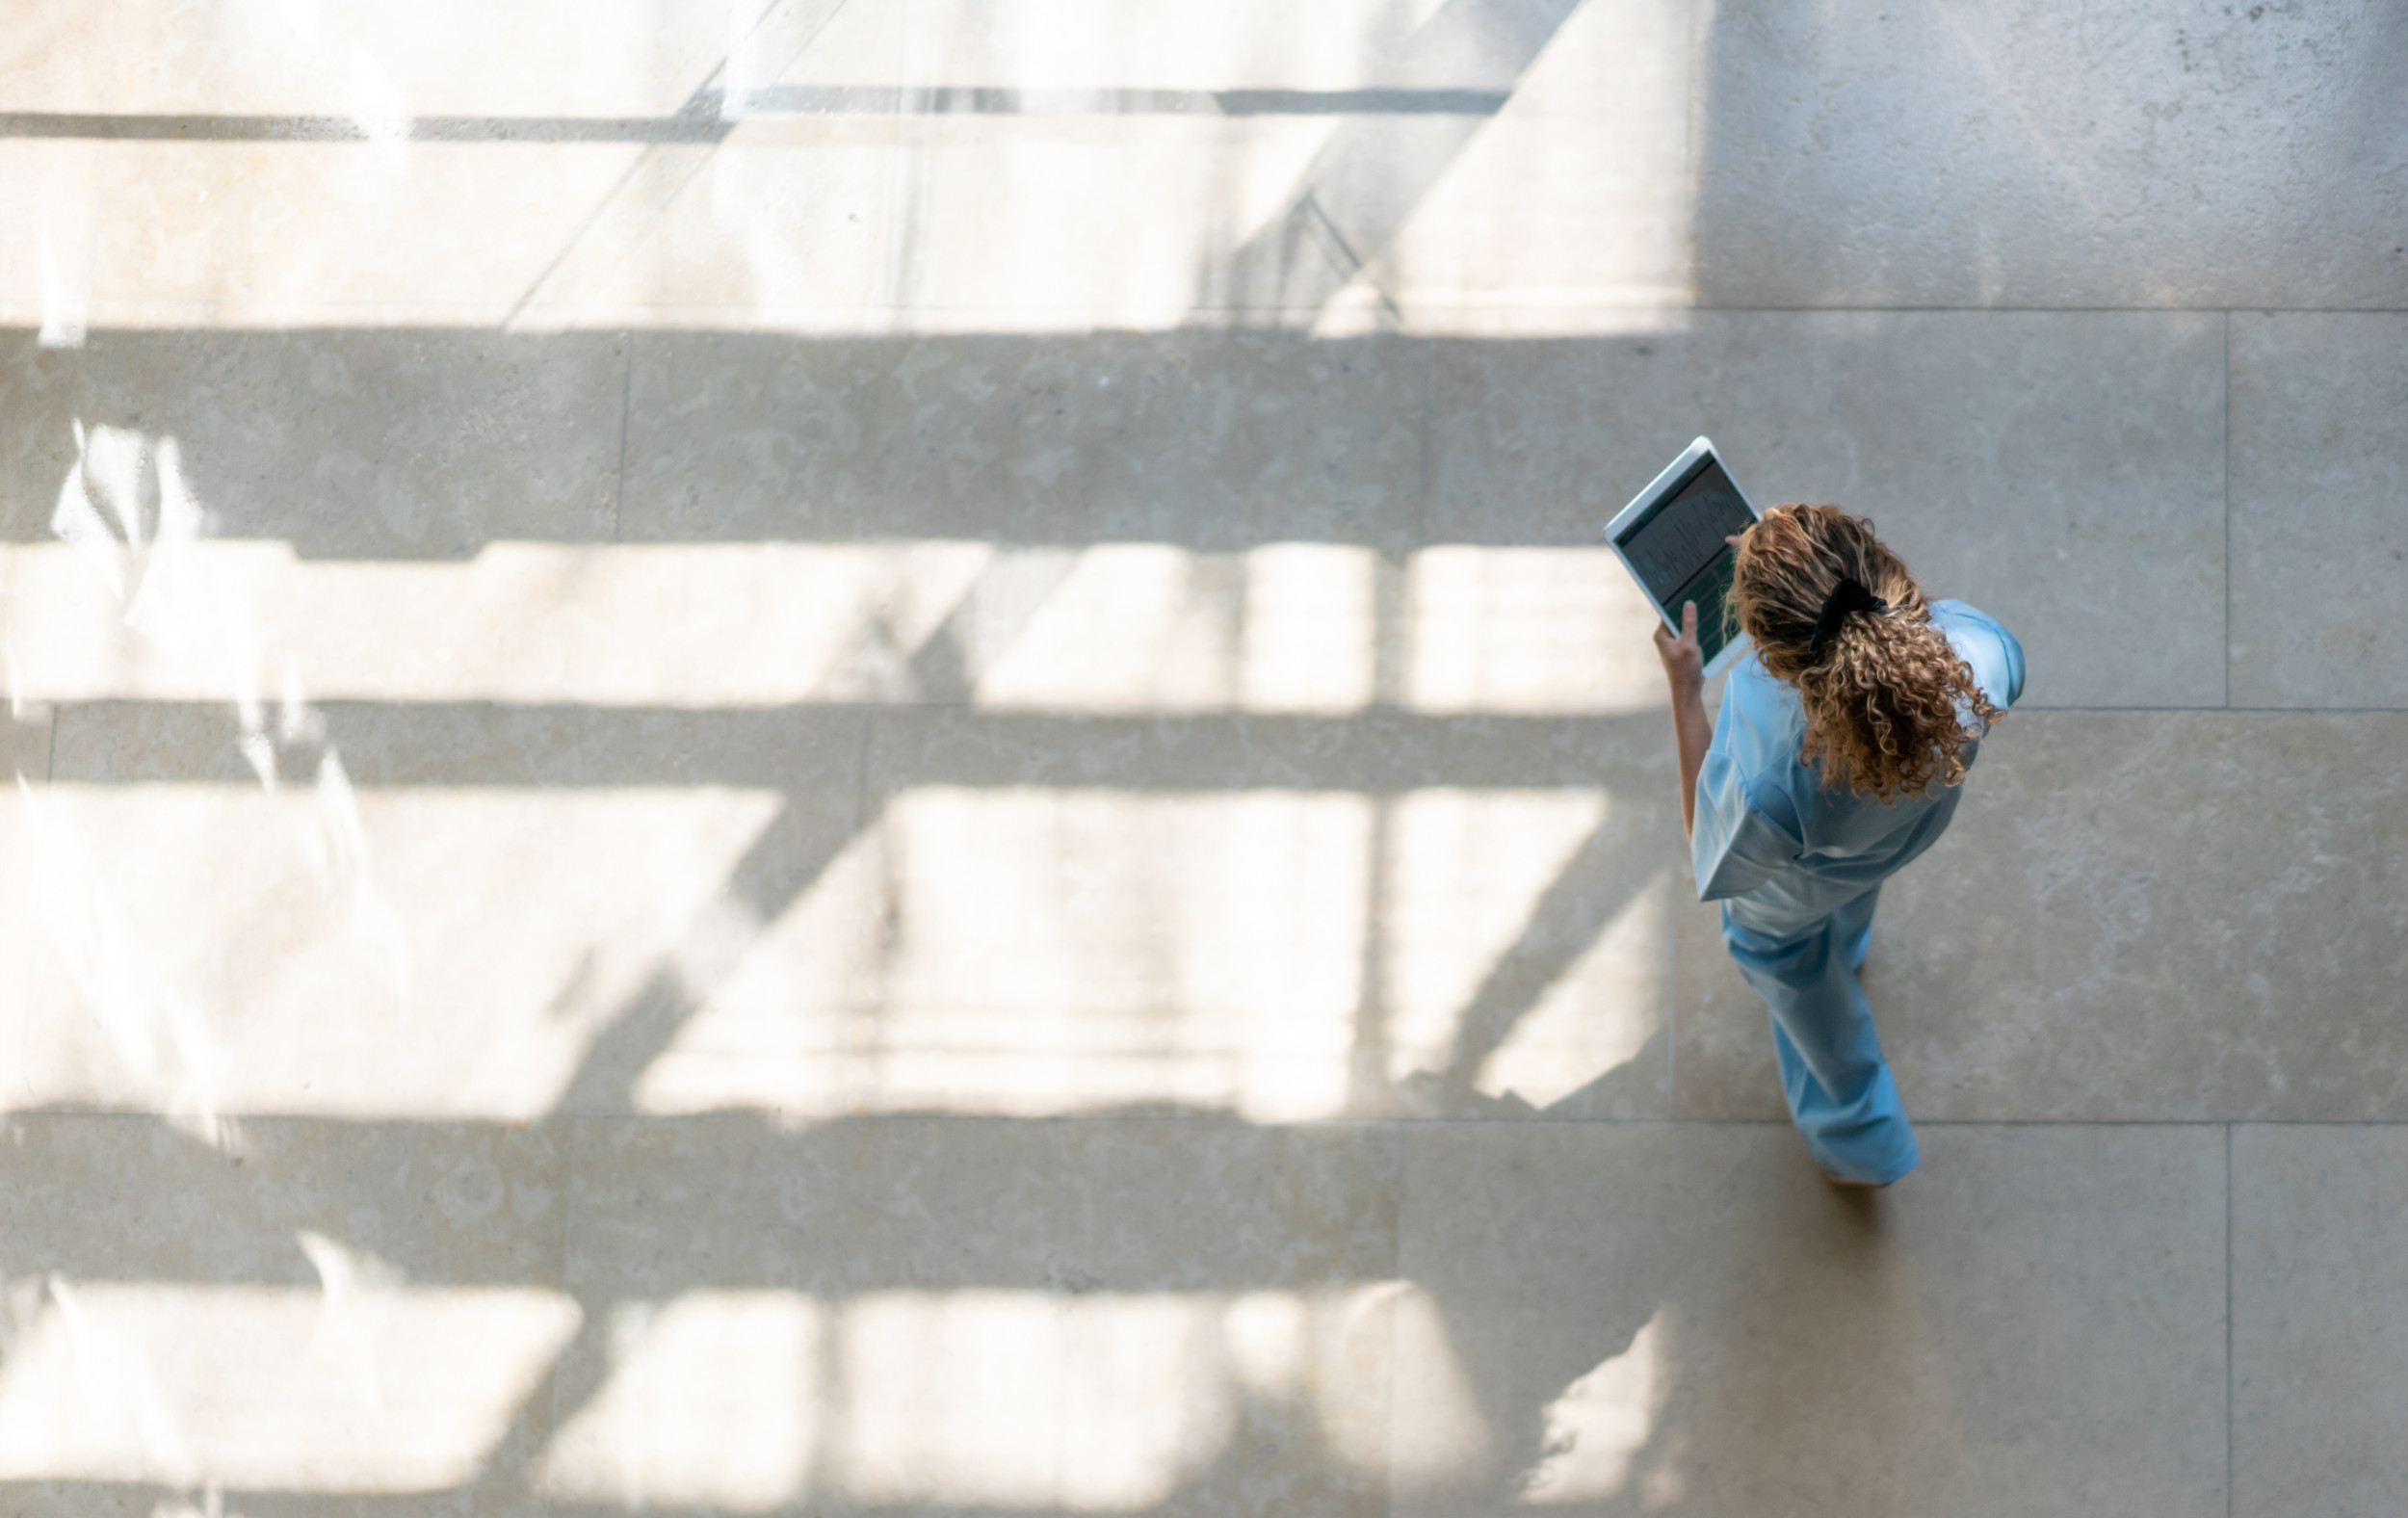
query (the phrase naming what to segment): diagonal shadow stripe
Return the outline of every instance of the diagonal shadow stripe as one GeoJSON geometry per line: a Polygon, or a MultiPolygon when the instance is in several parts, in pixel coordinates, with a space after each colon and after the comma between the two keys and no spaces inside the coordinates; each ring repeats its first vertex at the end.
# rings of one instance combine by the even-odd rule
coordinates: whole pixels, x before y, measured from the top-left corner
{"type": "Polygon", "coordinates": [[[1458,1017],[1453,1047],[1441,1073],[1443,1091],[1451,1099],[1470,1092],[1487,1060],[1501,1048],[1547,992],[1594,944],[1616,916],[1659,877],[1664,858],[1665,817],[1650,798],[1613,798],[1606,816],[1563,866],[1534,906],[1516,941],[1497,958],[1458,1017]]]}
{"type": "Polygon", "coordinates": [[[689,928],[668,958],[606,1020],[555,1107],[565,1113],[632,1111],[636,1087],[645,1071],[669,1048],[677,1034],[740,963],[765,931],[809,890],[860,833],[866,820],[856,815],[848,825],[801,797],[792,796],[737,864],[720,894],[689,928]]]}
{"type": "MultiPolygon", "coordinates": [[[[1225,289],[1201,291],[1198,307],[1231,305],[1249,310],[1319,309],[1374,263],[1495,111],[1413,118],[1364,117],[1347,121],[1315,157],[1289,204],[1230,256],[1223,272],[1208,276],[1225,281],[1225,289]]],[[[1498,109],[1582,0],[1451,0],[1404,41],[1387,70],[1407,76],[1473,72],[1498,97],[1498,109]]]]}

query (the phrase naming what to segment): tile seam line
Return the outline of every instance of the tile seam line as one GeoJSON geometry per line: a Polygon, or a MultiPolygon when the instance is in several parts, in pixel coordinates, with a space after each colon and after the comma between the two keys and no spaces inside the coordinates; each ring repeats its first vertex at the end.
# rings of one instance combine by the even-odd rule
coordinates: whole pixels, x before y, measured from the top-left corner
{"type": "Polygon", "coordinates": [[[2023,701],[2010,714],[2087,714],[2109,715],[2212,714],[2265,716],[2381,715],[2408,713],[2408,706],[2378,706],[2370,705],[2332,706],[2146,705],[2111,706],[2036,705],[2023,701]]]}
{"type": "Polygon", "coordinates": [[[2234,1447],[2236,1369],[2234,1359],[2234,1243],[2235,1226],[2234,1122],[2224,1124],[2223,1146],[2225,1247],[2224,1251],[2225,1297],[2224,1303],[2225,1413],[2225,1479],[2227,1518],[2233,1518],[2236,1497],[2234,1486],[2234,1447]]]}
{"type": "MultiPolygon", "coordinates": [[[[2408,316],[2408,306],[2358,307],[2280,306],[1877,305],[1715,305],[1600,302],[1592,304],[1514,306],[1460,305],[1440,302],[1419,306],[1421,312],[1525,315],[1605,312],[1830,315],[1895,314],[2174,315],[2221,316],[2230,310],[2274,316],[2408,316]]],[[[591,308],[597,312],[652,311],[836,311],[891,314],[915,311],[1074,312],[1093,310],[1086,306],[955,304],[762,305],[746,302],[680,301],[676,302],[620,302],[591,308]]],[[[506,308],[505,301],[494,299],[433,302],[406,301],[314,301],[295,302],[296,309],[426,311],[458,311],[474,308],[506,308]]],[[[93,299],[95,307],[222,309],[228,303],[219,301],[113,296],[93,299]]],[[[1308,317],[1320,314],[1318,307],[1183,306],[1178,310],[1196,313],[1308,317]]],[[[1217,330],[1182,324],[1169,327],[1094,327],[1092,331],[1141,331],[1217,330]]],[[[1460,339],[1471,341],[1543,340],[1550,334],[1507,333],[1460,339]]],[[[533,301],[526,310],[573,313],[583,308],[566,302],[533,301]]],[[[1391,336],[1426,337],[1446,335],[1415,331],[1409,327],[1391,336]]],[[[847,329],[839,335],[878,336],[886,332],[847,329]]],[[[1007,327],[1007,335],[1044,335],[1007,327]]],[[[974,332],[919,334],[924,336],[982,335],[974,332]]],[[[547,335],[542,331],[512,328],[521,335],[547,335]]]]}
{"type": "MultiPolygon", "coordinates": [[[[682,716],[759,716],[763,713],[858,711],[872,721],[915,711],[1009,721],[1032,718],[1077,722],[1230,722],[1234,720],[1277,720],[1295,714],[1282,711],[1198,711],[1190,707],[1164,711],[1055,711],[1051,708],[979,706],[954,701],[893,701],[876,706],[848,706],[844,703],[766,703],[762,706],[667,706],[611,701],[388,701],[329,695],[319,706],[351,706],[399,712],[433,706],[475,706],[498,713],[563,708],[599,713],[667,710],[682,716]]],[[[2408,706],[2029,706],[2026,702],[2010,716],[2229,716],[2254,718],[2338,718],[2342,716],[2408,716],[2408,706]]],[[[1401,707],[1322,718],[1333,724],[1383,718],[1409,718],[1435,725],[1519,717],[1533,722],[1587,722],[1658,711],[1559,711],[1556,713],[1518,713],[1514,711],[1401,711],[1401,707]]],[[[98,696],[50,703],[54,713],[72,711],[135,711],[145,706],[218,706],[199,697],[98,696]]],[[[50,778],[57,782],[58,720],[53,717],[50,778]]]]}
{"type": "MultiPolygon", "coordinates": [[[[1353,1117],[1255,1122],[1208,1114],[1167,1115],[1072,1112],[1021,1118],[1003,1113],[849,1113],[802,1120],[779,1128],[781,1133],[798,1137],[834,1124],[864,1125],[1008,1124],[1020,1127],[1082,1124],[1144,1124],[1262,1134],[1314,1130],[1358,1131],[1462,1129],[1484,1130],[1781,1129],[1793,1126],[1788,1117],[1505,1118],[1353,1117]]],[[[344,1115],[278,1111],[250,1111],[224,1114],[242,1121],[383,1128],[487,1127],[499,1130],[523,1131],[586,1124],[743,1124],[771,1127],[774,1112],[558,1112],[536,1117],[344,1115]]],[[[1917,1118],[1917,1127],[1930,1129],[2233,1130],[2258,1128],[2408,1131],[2408,1118],[1917,1118]]],[[[129,1111],[81,1111],[33,1108],[0,1112],[0,1122],[39,1121],[162,1123],[164,1113],[129,1111]]]]}
{"type": "MultiPolygon", "coordinates": [[[[850,1113],[795,1121],[791,1130],[798,1133],[837,1123],[1064,1125],[1073,1124],[1144,1124],[1262,1133],[1317,1129],[1348,1130],[1643,1128],[1785,1128],[1793,1125],[1789,1117],[1602,1117],[1513,1118],[1363,1116],[1254,1121],[1207,1113],[1174,1114],[1067,1112],[1020,1117],[1005,1113],[918,1112],[884,1113],[850,1113]]],[[[2408,1129],[2408,1119],[2078,1118],[1916,1118],[1917,1126],[1928,1128],[2089,1128],[2215,1129],[2244,1126],[2408,1129]]],[[[761,1124],[770,1112],[723,1112],[653,1113],[621,1112],[562,1112],[532,1120],[460,1118],[356,1120],[368,1123],[491,1123],[497,1126],[530,1126],[567,1122],[761,1124]]],[[[102,1117],[157,1120],[157,1114],[131,1112],[24,1112],[16,1116],[102,1117]]],[[[355,1120],[312,1114],[249,1113],[254,1118],[342,1123],[355,1120]]]]}
{"type": "Polygon", "coordinates": [[[2231,663],[2233,639],[2232,592],[2233,589],[2232,529],[2232,394],[2233,390],[2232,333],[2232,310],[2223,312],[2221,382],[2222,419],[2221,429],[2223,534],[2222,554],[2222,666],[2225,707],[2232,707],[2233,693],[2231,663]]]}
{"type": "MultiPolygon", "coordinates": [[[[1820,304],[1761,304],[1612,305],[1544,307],[1459,307],[1466,310],[1543,311],[1631,310],[1782,314],[1980,313],[2001,314],[2140,314],[2223,316],[2236,312],[2274,315],[2310,315],[2332,316],[2408,314],[2408,306],[2365,306],[2261,305],[2244,303],[2236,305],[2090,305],[1820,304]]],[[[1459,309],[1442,305],[1423,307],[1426,310],[1459,309]]]]}

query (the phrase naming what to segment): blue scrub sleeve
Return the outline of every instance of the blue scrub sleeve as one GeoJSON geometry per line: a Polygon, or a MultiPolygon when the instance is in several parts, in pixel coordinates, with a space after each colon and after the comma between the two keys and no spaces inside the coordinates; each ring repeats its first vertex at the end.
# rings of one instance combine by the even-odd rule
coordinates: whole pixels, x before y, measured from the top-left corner
{"type": "Polygon", "coordinates": [[[2025,656],[2019,641],[2002,625],[1994,623],[2002,644],[2007,667],[2007,696],[2003,706],[2010,707],[2020,699],[2024,687],[2026,670],[2025,656]]]}
{"type": "Polygon", "coordinates": [[[1692,865],[1700,902],[1736,898],[1768,881],[1787,867],[1802,850],[1802,842],[1786,834],[1748,799],[1746,778],[1731,756],[1717,748],[1710,748],[1697,778],[1692,840],[1692,865]]]}

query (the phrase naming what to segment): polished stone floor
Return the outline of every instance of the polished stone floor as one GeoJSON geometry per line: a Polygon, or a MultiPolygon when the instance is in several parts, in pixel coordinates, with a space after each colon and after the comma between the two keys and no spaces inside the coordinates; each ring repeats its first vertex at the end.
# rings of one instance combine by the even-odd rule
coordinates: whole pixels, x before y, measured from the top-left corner
{"type": "Polygon", "coordinates": [[[1355,0],[1145,7],[1092,0],[16,0],[0,34],[0,755],[18,779],[0,827],[0,1507],[26,1518],[813,1513],[972,1518],[1417,1518],[1495,1513],[2309,1518],[2397,1511],[2408,1467],[2408,12],[2384,4],[1355,0]],[[1873,1199],[1824,1189],[1782,1116],[1763,1018],[1690,896],[1649,615],[1598,538],[1603,520],[1699,432],[1761,500],[1832,500],[1871,514],[1932,589],[2001,615],[2029,653],[2028,698],[1987,746],[1953,832],[1887,892],[1867,979],[1925,1159],[1873,1199]]]}

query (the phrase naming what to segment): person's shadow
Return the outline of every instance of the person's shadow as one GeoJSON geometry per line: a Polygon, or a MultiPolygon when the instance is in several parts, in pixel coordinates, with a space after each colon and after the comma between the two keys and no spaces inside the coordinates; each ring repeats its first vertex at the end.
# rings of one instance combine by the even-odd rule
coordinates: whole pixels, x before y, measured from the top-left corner
{"type": "Polygon", "coordinates": [[[1410,1163],[1419,1221],[1407,1226],[1401,1271],[1435,1310],[1423,1324],[1400,1321],[1395,1364],[1391,1511],[1400,1515],[1492,1514],[1526,1503],[1586,1513],[1781,1510],[1779,1452],[1814,1446],[1825,1419],[1890,1416],[1896,1390],[1842,1410],[1805,1370],[1832,1366],[1834,1384],[1880,1386],[1868,1373],[1906,1339],[1857,1330],[1893,1320],[1898,1304],[1883,1223],[1897,1197],[1824,1187],[1785,1126],[1548,1124],[1433,1136],[1410,1163]]]}

